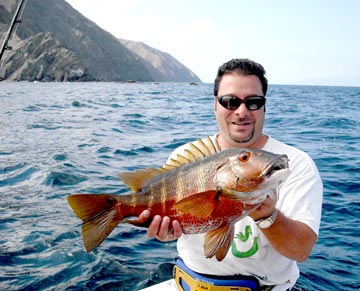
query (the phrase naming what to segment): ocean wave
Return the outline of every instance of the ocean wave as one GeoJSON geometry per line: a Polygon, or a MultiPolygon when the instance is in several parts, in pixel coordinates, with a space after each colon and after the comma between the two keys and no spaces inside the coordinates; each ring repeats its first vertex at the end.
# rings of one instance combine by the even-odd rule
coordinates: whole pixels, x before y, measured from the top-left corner
{"type": "Polygon", "coordinates": [[[45,180],[43,182],[44,185],[51,186],[65,186],[74,185],[78,184],[87,180],[87,177],[79,175],[72,174],[64,172],[54,171],[50,171],[47,176],[45,180]]]}
{"type": "Polygon", "coordinates": [[[4,168],[0,168],[0,187],[2,187],[17,184],[25,181],[30,180],[34,173],[38,172],[39,170],[36,166],[31,166],[23,162],[13,165],[5,166],[4,168]]]}

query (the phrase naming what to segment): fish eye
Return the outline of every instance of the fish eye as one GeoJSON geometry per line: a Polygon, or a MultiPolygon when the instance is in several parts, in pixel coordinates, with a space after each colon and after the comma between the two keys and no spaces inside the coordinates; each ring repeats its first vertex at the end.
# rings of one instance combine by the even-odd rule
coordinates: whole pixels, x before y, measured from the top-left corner
{"type": "Polygon", "coordinates": [[[249,160],[250,158],[250,153],[245,151],[245,152],[240,153],[238,157],[238,160],[242,162],[245,162],[249,160]]]}

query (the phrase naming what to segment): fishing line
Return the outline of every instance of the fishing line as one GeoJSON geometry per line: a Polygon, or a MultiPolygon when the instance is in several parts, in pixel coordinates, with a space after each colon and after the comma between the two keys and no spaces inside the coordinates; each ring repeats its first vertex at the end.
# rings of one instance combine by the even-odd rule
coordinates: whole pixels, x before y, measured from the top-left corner
{"type": "MultiPolygon", "coordinates": [[[[4,58],[2,58],[6,50],[12,50],[12,46],[8,46],[8,42],[14,37],[12,37],[15,33],[19,24],[20,22],[21,24],[21,19],[27,0],[20,0],[17,8],[13,18],[10,25],[7,33],[2,45],[0,52],[0,58],[1,62],[0,64],[0,68],[2,68],[4,64],[4,58]]],[[[1,78],[0,76],[0,81],[3,80],[2,76],[1,78]]]]}

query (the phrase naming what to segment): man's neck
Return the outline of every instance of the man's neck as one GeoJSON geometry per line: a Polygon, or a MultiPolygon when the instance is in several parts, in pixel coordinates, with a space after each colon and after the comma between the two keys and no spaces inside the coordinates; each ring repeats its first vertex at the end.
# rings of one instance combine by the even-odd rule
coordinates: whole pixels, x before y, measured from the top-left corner
{"type": "Polygon", "coordinates": [[[225,141],[225,140],[219,133],[216,135],[216,139],[218,144],[221,149],[222,150],[234,148],[253,148],[262,149],[265,145],[268,139],[268,136],[264,134],[262,134],[260,138],[256,141],[248,143],[238,143],[234,141],[235,142],[230,143],[225,141]]]}

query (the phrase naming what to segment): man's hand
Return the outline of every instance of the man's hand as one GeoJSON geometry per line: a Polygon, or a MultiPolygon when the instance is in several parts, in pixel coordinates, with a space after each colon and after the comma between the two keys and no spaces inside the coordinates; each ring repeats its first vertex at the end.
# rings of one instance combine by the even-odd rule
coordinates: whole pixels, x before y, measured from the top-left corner
{"type": "MultiPolygon", "coordinates": [[[[171,241],[179,238],[183,234],[182,229],[180,223],[176,220],[172,221],[172,229],[170,226],[170,218],[166,216],[162,217],[158,215],[155,215],[149,226],[147,231],[147,235],[151,238],[155,238],[163,242],[171,241]]],[[[144,210],[140,215],[138,219],[145,222],[150,218],[150,210],[144,210]]]]}
{"type": "Polygon", "coordinates": [[[267,198],[262,202],[259,207],[248,215],[255,221],[268,217],[273,213],[277,200],[277,195],[275,192],[267,196],[267,198]]]}

